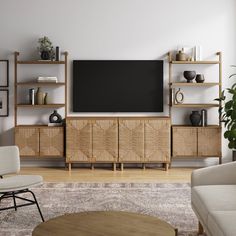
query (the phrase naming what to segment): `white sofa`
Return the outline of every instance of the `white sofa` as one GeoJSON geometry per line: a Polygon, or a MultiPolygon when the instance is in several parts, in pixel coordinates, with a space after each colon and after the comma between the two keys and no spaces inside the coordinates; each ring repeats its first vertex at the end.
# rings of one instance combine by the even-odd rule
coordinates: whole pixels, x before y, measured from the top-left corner
{"type": "Polygon", "coordinates": [[[204,228],[205,233],[209,236],[236,236],[236,161],[231,163],[224,164],[217,166],[209,167],[193,171],[191,181],[191,200],[192,208],[198,218],[199,222],[199,234],[201,234],[204,228]]]}

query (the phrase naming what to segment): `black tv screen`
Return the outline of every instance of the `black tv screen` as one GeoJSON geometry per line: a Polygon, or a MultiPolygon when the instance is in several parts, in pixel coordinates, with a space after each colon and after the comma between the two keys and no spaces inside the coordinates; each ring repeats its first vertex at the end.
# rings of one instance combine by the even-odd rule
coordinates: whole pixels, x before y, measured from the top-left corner
{"type": "Polygon", "coordinates": [[[163,60],[73,60],[73,111],[76,112],[163,112],[163,60]]]}

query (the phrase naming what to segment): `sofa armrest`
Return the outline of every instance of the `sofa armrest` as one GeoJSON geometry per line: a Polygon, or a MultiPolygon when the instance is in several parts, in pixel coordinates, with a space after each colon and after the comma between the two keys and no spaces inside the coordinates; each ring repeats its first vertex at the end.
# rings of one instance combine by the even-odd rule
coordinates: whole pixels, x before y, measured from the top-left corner
{"type": "Polygon", "coordinates": [[[227,185],[236,184],[236,162],[232,162],[230,163],[224,164],[195,170],[192,172],[191,179],[191,185],[192,187],[202,185],[227,185]]]}

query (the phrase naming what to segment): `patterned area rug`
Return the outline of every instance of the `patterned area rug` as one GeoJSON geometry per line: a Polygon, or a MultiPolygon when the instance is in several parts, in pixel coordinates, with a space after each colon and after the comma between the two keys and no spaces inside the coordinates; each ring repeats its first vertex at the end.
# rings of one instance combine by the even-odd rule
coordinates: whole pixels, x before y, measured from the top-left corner
{"type": "MultiPolygon", "coordinates": [[[[139,183],[45,183],[42,185],[32,189],[37,196],[41,209],[46,220],[67,213],[86,211],[124,211],[135,212],[155,216],[168,222],[179,230],[178,236],[196,236],[198,221],[191,208],[190,201],[190,188],[189,184],[185,184],[139,183]]],[[[26,236],[31,235],[32,230],[41,222],[39,214],[35,206],[27,206],[29,207],[19,208],[17,211],[11,210],[0,212],[0,236],[26,236]]],[[[6,199],[1,202],[1,206],[8,205],[12,203],[10,199],[6,199]]]]}

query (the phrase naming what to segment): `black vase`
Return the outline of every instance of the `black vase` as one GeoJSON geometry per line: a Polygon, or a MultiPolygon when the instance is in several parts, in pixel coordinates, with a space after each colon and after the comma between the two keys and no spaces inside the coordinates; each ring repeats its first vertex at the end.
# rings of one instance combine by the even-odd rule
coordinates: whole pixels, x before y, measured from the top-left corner
{"type": "Polygon", "coordinates": [[[201,117],[201,113],[200,115],[199,111],[192,111],[192,113],[190,115],[190,119],[192,126],[199,126],[200,125],[201,117]]]}
{"type": "Polygon", "coordinates": [[[50,55],[48,51],[42,51],[41,54],[41,59],[44,60],[49,60],[50,59],[50,55]]]}

